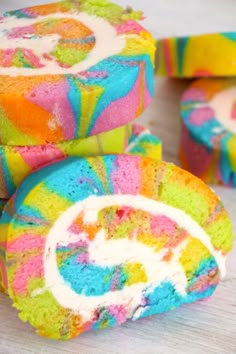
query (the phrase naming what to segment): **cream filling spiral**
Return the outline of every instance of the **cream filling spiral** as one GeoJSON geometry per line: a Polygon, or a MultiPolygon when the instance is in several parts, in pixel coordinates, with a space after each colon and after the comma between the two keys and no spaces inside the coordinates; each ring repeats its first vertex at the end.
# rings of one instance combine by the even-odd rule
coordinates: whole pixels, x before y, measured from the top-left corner
{"type": "Polygon", "coordinates": [[[225,273],[225,257],[220,251],[216,251],[213,246],[207,233],[191,217],[181,210],[166,204],[148,198],[140,195],[117,195],[97,196],[91,196],[84,200],[76,203],[65,211],[57,220],[47,235],[44,253],[44,263],[45,287],[41,289],[35,289],[32,295],[36,296],[45,291],[50,290],[54,297],[62,307],[67,308],[81,315],[85,321],[90,319],[95,310],[100,306],[113,305],[119,304],[126,305],[130,310],[130,317],[142,301],[142,292],[148,285],[152,286],[156,286],[165,280],[171,281],[176,290],[183,296],[186,294],[187,279],[184,270],[179,262],[179,258],[182,252],[188,244],[188,239],[181,242],[174,250],[174,255],[169,262],[165,262],[163,259],[168,250],[164,247],[160,252],[156,253],[149,247],[136,240],[123,239],[113,240],[107,240],[105,231],[102,227],[96,234],[94,239],[89,246],[89,256],[91,261],[102,266],[110,266],[124,263],[126,261],[142,262],[148,278],[148,283],[141,283],[127,286],[122,289],[106,293],[100,296],[88,296],[78,294],[67,284],[59,273],[56,256],[56,248],[59,246],[65,246],[72,242],[88,239],[86,232],[81,232],[76,235],[68,231],[70,226],[78,215],[83,212],[84,218],[83,222],[87,224],[95,224],[98,220],[98,212],[104,208],[115,206],[125,206],[142,210],[153,215],[163,215],[173,220],[191,236],[201,241],[213,256],[214,256],[222,275],[225,273]]]}

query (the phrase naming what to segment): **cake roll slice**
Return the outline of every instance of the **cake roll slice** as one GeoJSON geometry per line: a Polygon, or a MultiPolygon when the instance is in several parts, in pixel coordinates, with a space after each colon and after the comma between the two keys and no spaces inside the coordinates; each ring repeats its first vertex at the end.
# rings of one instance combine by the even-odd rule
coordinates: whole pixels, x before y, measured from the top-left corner
{"type": "Polygon", "coordinates": [[[204,34],[180,37],[166,38],[157,41],[157,62],[158,74],[173,77],[189,77],[236,76],[236,32],[226,32],[224,33],[218,33],[204,34]]]}
{"type": "Polygon", "coordinates": [[[232,228],[228,215],[215,193],[199,179],[187,172],[171,164],[140,156],[114,155],[107,155],[99,157],[79,158],[69,158],[41,169],[26,178],[5,208],[0,225],[0,241],[4,248],[4,260],[2,264],[2,285],[7,289],[14,306],[18,309],[20,318],[35,327],[38,334],[51,338],[65,340],[73,338],[85,331],[119,325],[128,320],[134,320],[171,310],[183,304],[187,304],[211,296],[225,272],[225,259],[232,246],[232,228]]]}
{"type": "Polygon", "coordinates": [[[1,18],[0,25],[1,40],[0,45],[0,144],[9,145],[37,145],[84,138],[126,125],[140,115],[149,104],[154,94],[154,63],[155,41],[149,32],[139,24],[143,14],[129,8],[125,9],[106,0],[97,1],[83,0],[68,0],[55,3],[35,6],[5,13],[1,18]]]}
{"type": "Polygon", "coordinates": [[[187,88],[182,97],[181,104],[182,129],[179,154],[182,167],[188,170],[208,183],[225,185],[236,188],[236,78],[229,78],[227,79],[201,79],[194,82],[187,88]]]}
{"type": "Polygon", "coordinates": [[[64,159],[69,156],[93,156],[97,155],[125,153],[153,157],[157,159],[161,159],[162,150],[161,149],[161,141],[156,137],[150,133],[150,131],[141,125],[133,124],[135,125],[127,125],[116,129],[83,139],[78,139],[71,141],[67,141],[55,144],[49,144],[34,146],[10,146],[0,145],[0,198],[5,198],[9,199],[26,176],[37,169],[54,162],[64,159]]]}
{"type": "Polygon", "coordinates": [[[126,125],[97,135],[82,139],[78,139],[56,143],[49,143],[44,145],[28,146],[22,146],[0,145],[0,198],[5,198],[9,199],[13,194],[19,185],[27,175],[35,170],[55,161],[63,159],[69,156],[86,156],[101,155],[111,153],[123,153],[127,147],[132,134],[132,125],[126,125]]]}
{"type": "MultiPolygon", "coordinates": [[[[162,153],[162,145],[160,140],[149,132],[143,125],[134,124],[115,129],[112,131],[100,134],[94,137],[61,143],[57,144],[45,145],[43,150],[41,146],[35,147],[18,147],[18,151],[27,151],[27,161],[30,161],[30,156],[38,168],[40,168],[51,163],[64,159],[69,156],[84,156],[102,154],[109,151],[111,153],[118,152],[122,153],[125,149],[125,153],[151,157],[161,161],[162,153]],[[55,155],[56,147],[63,147],[66,149],[58,150],[58,154],[59,155],[55,155]],[[62,155],[59,154],[60,150],[64,154],[62,155]],[[35,155],[35,150],[38,153],[35,155]]],[[[29,173],[28,169],[24,171],[23,167],[22,162],[15,159],[11,166],[17,167],[14,176],[17,181],[10,193],[12,195],[16,188],[29,173]],[[20,175],[19,171],[23,171],[26,172],[20,175]]],[[[4,262],[5,252],[5,243],[0,243],[0,263],[4,262]]],[[[0,199],[0,217],[8,200],[9,199],[0,199]]],[[[2,284],[6,284],[6,275],[1,272],[2,266],[0,266],[0,279],[4,279],[2,284]]],[[[2,286],[0,281],[0,292],[8,293],[6,285],[2,286]]],[[[2,169],[4,172],[2,179],[4,181],[8,175],[7,171],[2,164],[2,169]]],[[[35,170],[35,165],[31,165],[30,174],[35,170]]],[[[11,155],[7,155],[8,159],[11,155]]]]}

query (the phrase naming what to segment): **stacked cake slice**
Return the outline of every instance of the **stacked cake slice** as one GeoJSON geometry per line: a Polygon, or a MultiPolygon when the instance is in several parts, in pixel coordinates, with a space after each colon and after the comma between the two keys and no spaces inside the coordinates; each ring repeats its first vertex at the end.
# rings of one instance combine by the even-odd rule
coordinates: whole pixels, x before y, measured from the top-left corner
{"type": "Polygon", "coordinates": [[[0,285],[2,290],[9,295],[22,320],[30,323],[39,334],[50,338],[68,340],[85,331],[118,325],[129,319],[133,320],[171,310],[181,305],[211,296],[225,272],[225,258],[232,246],[232,226],[223,205],[213,191],[200,180],[189,173],[169,163],[161,162],[161,143],[143,127],[129,124],[146,109],[154,92],[154,39],[139,23],[143,15],[129,8],[124,9],[105,0],[68,0],[62,2],[22,9],[5,14],[0,23],[2,31],[0,73],[0,111],[2,154],[2,200],[10,198],[6,204],[0,222],[0,285]]]}

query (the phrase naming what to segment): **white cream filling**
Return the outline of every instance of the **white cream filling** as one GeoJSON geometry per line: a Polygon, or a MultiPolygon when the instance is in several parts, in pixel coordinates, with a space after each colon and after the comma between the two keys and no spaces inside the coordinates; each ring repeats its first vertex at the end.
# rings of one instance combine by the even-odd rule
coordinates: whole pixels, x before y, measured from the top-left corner
{"type": "Polygon", "coordinates": [[[210,238],[200,226],[191,217],[181,210],[157,201],[141,196],[116,194],[118,195],[98,196],[91,196],[83,201],[78,202],[66,210],[57,220],[47,235],[44,256],[45,288],[41,289],[36,289],[31,296],[36,296],[49,289],[55,298],[61,306],[72,310],[82,316],[84,321],[91,319],[94,310],[100,306],[117,305],[121,304],[129,308],[131,317],[136,309],[141,303],[143,290],[149,286],[153,288],[164,281],[170,281],[179,293],[184,296],[186,292],[187,281],[184,270],[179,262],[179,258],[188,244],[188,240],[182,241],[174,250],[174,255],[170,262],[162,261],[163,257],[169,250],[163,249],[156,254],[153,249],[136,240],[131,239],[106,240],[105,230],[101,228],[89,245],[89,258],[96,264],[103,266],[109,266],[118,265],[125,262],[137,262],[142,264],[146,272],[148,279],[148,283],[140,283],[125,287],[121,290],[111,291],[101,296],[87,296],[75,293],[69,285],[65,282],[58,269],[56,255],[56,248],[60,245],[68,245],[69,243],[87,239],[87,232],[80,232],[79,236],[67,231],[77,216],[83,211],[84,217],[83,222],[89,224],[93,224],[97,222],[98,213],[101,209],[112,206],[125,206],[145,211],[154,215],[165,215],[177,223],[179,227],[183,228],[193,237],[201,241],[215,258],[222,273],[225,271],[225,258],[221,252],[215,250],[211,243],[210,238]]]}
{"type": "MultiPolygon", "coordinates": [[[[233,133],[236,133],[236,119],[232,119],[232,111],[233,105],[236,101],[236,86],[233,86],[215,94],[213,98],[208,102],[204,103],[200,103],[195,106],[198,108],[205,107],[212,108],[215,114],[215,118],[228,130],[233,133]]],[[[219,128],[215,128],[212,130],[216,133],[221,133],[223,129],[219,128]]]]}
{"type": "Polygon", "coordinates": [[[89,68],[105,58],[118,54],[123,50],[126,44],[126,39],[127,35],[118,35],[112,25],[104,19],[96,16],[81,12],[80,14],[57,13],[45,16],[40,16],[34,19],[10,17],[0,23],[0,49],[9,49],[24,48],[32,50],[39,57],[40,61],[45,67],[32,69],[28,68],[6,67],[0,67],[0,75],[19,76],[43,75],[52,74],[76,74],[89,68]],[[14,28],[33,25],[43,20],[52,19],[64,19],[64,18],[76,20],[83,23],[86,26],[94,33],[96,40],[95,45],[86,58],[86,59],[76,64],[69,68],[60,67],[54,59],[50,61],[44,58],[43,53],[51,53],[57,44],[60,36],[55,34],[33,39],[31,38],[7,38],[7,31],[14,28]]]}

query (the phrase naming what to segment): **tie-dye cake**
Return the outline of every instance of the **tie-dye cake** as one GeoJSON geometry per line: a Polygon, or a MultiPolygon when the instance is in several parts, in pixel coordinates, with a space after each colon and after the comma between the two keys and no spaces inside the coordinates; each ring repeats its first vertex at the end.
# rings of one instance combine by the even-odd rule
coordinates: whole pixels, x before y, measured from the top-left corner
{"type": "Polygon", "coordinates": [[[83,0],[69,0],[56,3],[31,7],[5,13],[0,21],[0,143],[6,145],[36,145],[84,138],[125,125],[140,115],[149,104],[154,93],[154,84],[153,67],[155,44],[153,37],[136,20],[141,20],[142,14],[129,8],[125,9],[106,0],[99,1],[83,0]]]}
{"type": "Polygon", "coordinates": [[[225,256],[232,246],[232,228],[229,218],[218,197],[201,180],[176,166],[149,158],[123,155],[108,155],[101,157],[79,158],[68,158],[38,171],[26,178],[8,204],[2,218],[0,228],[0,243],[5,246],[5,257],[2,263],[2,282],[19,313],[20,318],[31,323],[40,335],[63,340],[70,339],[85,331],[118,325],[129,319],[134,320],[173,309],[183,304],[208,297],[212,294],[225,270],[225,256]]]}
{"type": "MultiPolygon", "coordinates": [[[[36,147],[21,148],[25,151],[23,162],[20,159],[11,161],[11,166],[16,166],[11,168],[11,176],[15,183],[11,185],[11,196],[16,189],[26,176],[37,167],[38,168],[53,162],[54,159],[59,160],[64,159],[69,156],[91,156],[93,153],[96,154],[96,150],[103,154],[107,152],[111,153],[116,151],[124,152],[127,154],[145,156],[151,157],[161,161],[162,153],[162,145],[160,140],[149,132],[144,126],[135,124],[124,127],[108,132],[99,134],[96,138],[97,143],[95,143],[95,137],[91,137],[83,139],[79,142],[66,142],[53,145],[45,145],[44,151],[40,146],[36,147]],[[63,155],[61,155],[56,148],[56,146],[67,146],[67,144],[75,145],[74,149],[70,148],[65,150],[63,155]],[[128,139],[128,146],[125,140],[128,139]],[[58,155],[55,155],[55,151],[57,151],[58,155]],[[37,152],[36,156],[34,150],[38,151],[37,152]],[[31,160],[31,165],[28,164],[31,160]]],[[[2,265],[4,261],[5,245],[0,240],[0,291],[8,292],[1,285],[1,269],[3,269],[2,265]]],[[[0,217],[5,206],[8,201],[9,200],[0,198],[0,217]]],[[[4,169],[4,165],[2,163],[2,168],[5,172],[5,176],[2,176],[2,180],[5,181],[10,169],[4,169]]],[[[20,154],[19,158],[23,156],[20,154]]]]}
{"type": "Polygon", "coordinates": [[[130,124],[110,131],[86,138],[42,145],[30,146],[22,146],[0,145],[0,198],[5,198],[9,199],[15,191],[17,187],[29,173],[47,164],[67,157],[68,156],[86,156],[101,155],[109,153],[122,153],[126,149],[132,134],[132,128],[130,124]]]}
{"type": "Polygon", "coordinates": [[[227,33],[216,33],[182,37],[168,38],[160,40],[157,43],[158,50],[157,53],[157,60],[158,74],[173,77],[195,77],[218,76],[236,76],[236,32],[229,32],[227,33]]]}
{"type": "Polygon", "coordinates": [[[203,79],[193,82],[183,95],[181,102],[182,130],[182,135],[180,145],[180,161],[183,167],[202,179],[207,183],[216,184],[223,184],[236,188],[236,78],[227,79],[203,79]]]}
{"type": "Polygon", "coordinates": [[[49,144],[34,146],[0,146],[0,198],[9,199],[13,194],[18,186],[29,173],[48,164],[65,158],[69,156],[92,156],[108,154],[123,153],[133,154],[153,157],[157,159],[161,159],[161,144],[160,140],[149,132],[150,131],[141,125],[134,124],[122,127],[103,133],[83,139],[62,142],[57,144],[49,144]]]}

